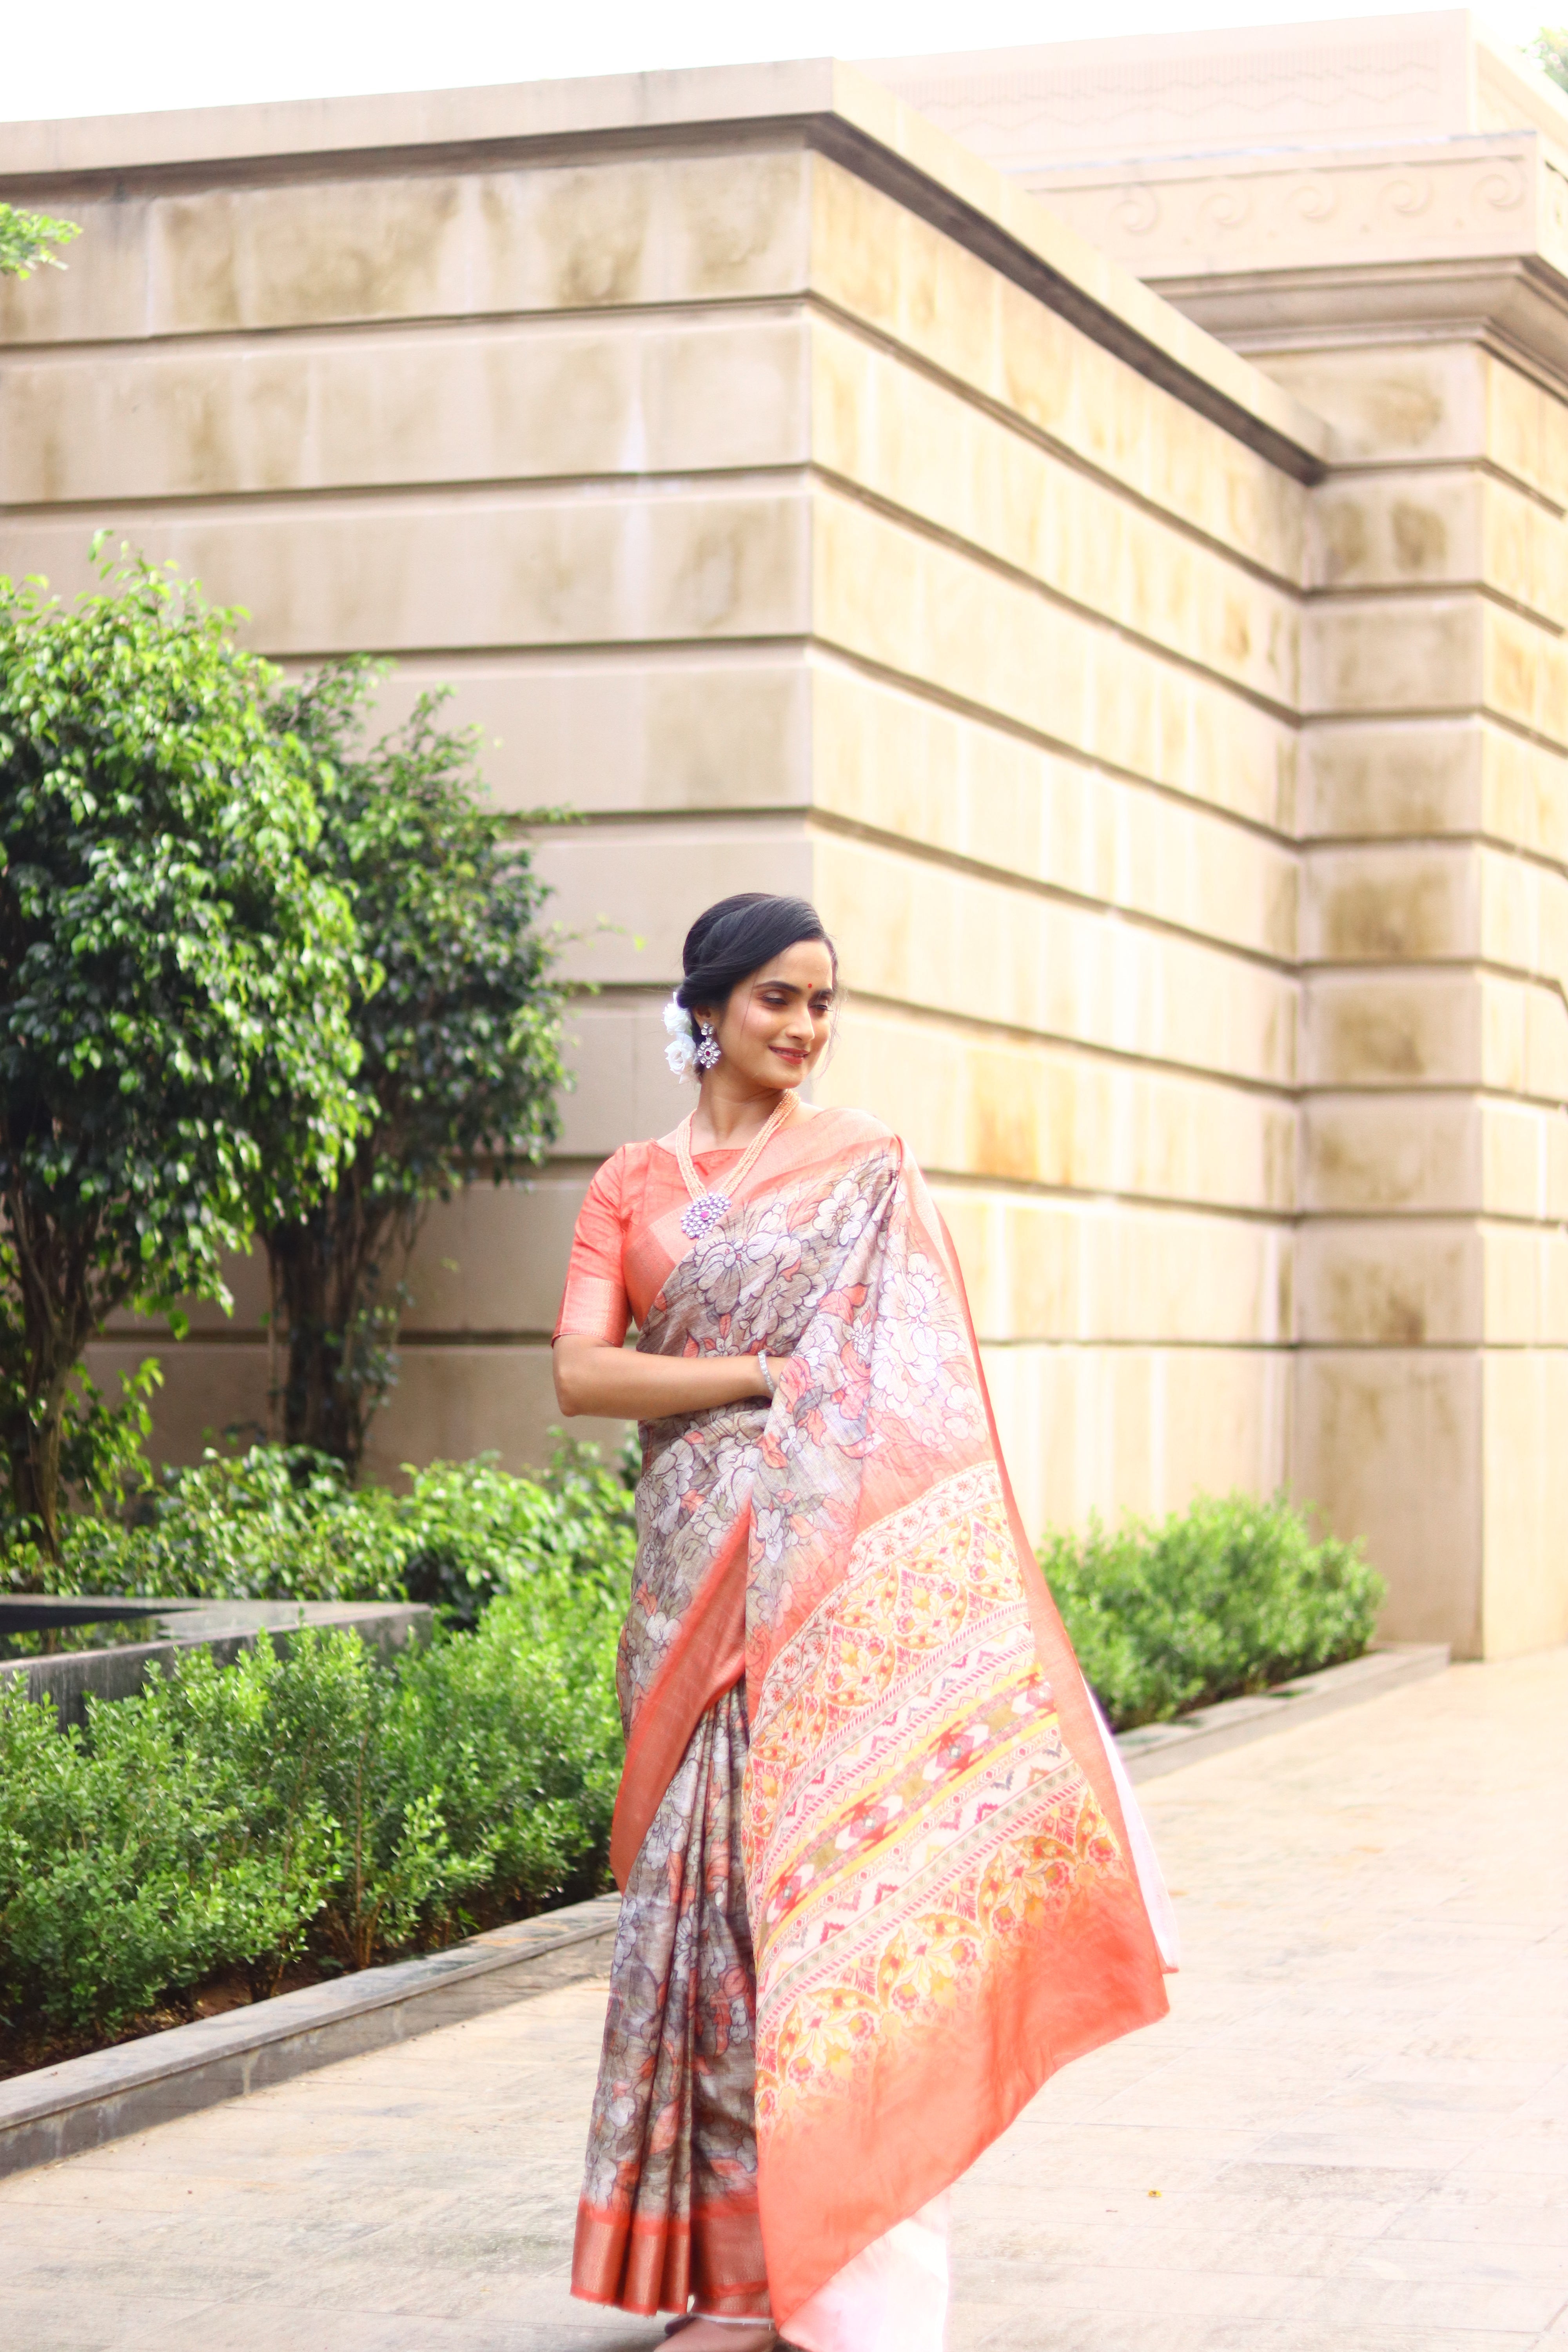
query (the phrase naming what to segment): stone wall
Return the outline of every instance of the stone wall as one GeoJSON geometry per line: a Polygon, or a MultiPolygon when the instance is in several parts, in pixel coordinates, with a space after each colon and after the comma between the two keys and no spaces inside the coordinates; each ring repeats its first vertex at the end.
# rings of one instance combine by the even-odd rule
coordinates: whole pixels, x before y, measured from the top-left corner
{"type": "MultiPolygon", "coordinates": [[[[440,678],[490,735],[489,774],[510,809],[570,802],[588,821],[541,842],[584,997],[564,1150],[531,1193],[477,1190],[429,1224],[381,1465],[483,1447],[537,1460],[551,1415],[546,1344],[576,1199],[602,1153],[677,1118],[658,1013],[690,915],[727,888],[784,887],[814,896],[840,942],[850,1000],[822,1098],[864,1102],[902,1129],[931,1172],[966,1264],[1011,1461],[1032,1524],[1175,1507],[1197,1487],[1298,1486],[1372,1545],[1394,1588],[1390,1629],[1505,1647],[1548,1637],[1568,1598],[1549,1488],[1524,1489],[1486,1428],[1552,1406],[1558,1343],[1507,1349],[1561,1210],[1516,1206],[1554,1127],[1552,790],[1534,757],[1557,719],[1488,731],[1487,696],[1553,693],[1535,657],[1558,591],[1543,457],[1479,460],[1416,501],[1387,431],[1357,446],[1334,362],[1238,357],[958,144],[842,68],[806,67],[37,128],[7,133],[12,194],[83,220],[70,273],[0,293],[0,563],[79,585],[91,530],[104,523],[250,608],[254,641],[290,663],[361,646],[396,656],[395,701],[440,678]],[[1442,570],[1484,542],[1512,587],[1412,586],[1406,552],[1442,570]],[[1480,813],[1487,795],[1532,809],[1540,842],[1494,856],[1480,813]],[[1529,972],[1492,975],[1482,941],[1530,913],[1540,944],[1529,972]],[[1524,1543],[1541,1606],[1511,1600],[1524,1543]]],[[[266,1359],[250,1273],[235,1318],[164,1352],[169,1443],[265,1411],[266,1359]]],[[[1490,376],[1464,414],[1498,441],[1526,431],[1490,376]]]]}
{"type": "Polygon", "coordinates": [[[1495,1654],[1568,1635],[1568,1463],[1556,1438],[1568,1410],[1568,104],[1457,12],[1372,23],[1180,39],[1185,154],[1100,43],[1019,54],[1010,79],[1012,112],[986,111],[997,60],[910,60],[884,70],[1191,316],[1293,391],[1331,425],[1332,466],[1309,500],[1300,705],[1301,1178],[1293,1476],[1398,1572],[1397,1626],[1495,1654]],[[1044,143],[1070,83],[1079,163],[1044,143]]]}

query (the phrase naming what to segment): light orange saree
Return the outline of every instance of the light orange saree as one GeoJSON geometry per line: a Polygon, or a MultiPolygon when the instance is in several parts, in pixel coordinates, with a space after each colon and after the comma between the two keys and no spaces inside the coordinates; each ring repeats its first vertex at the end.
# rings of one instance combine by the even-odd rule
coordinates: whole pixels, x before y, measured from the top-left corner
{"type": "MultiPolygon", "coordinates": [[[[635,1313],[644,1351],[787,1355],[775,1398],[643,1426],[636,1583],[619,1664],[628,1744],[611,1862],[625,1893],[573,2270],[575,2294],[635,2311],[771,2312],[782,2327],[835,2273],[953,2182],[1058,2065],[1164,2013],[1161,1962],[1135,1874],[1113,1772],[1085,1687],[1019,1522],[1001,1461],[956,1259],[922,1179],[899,1139],[859,1113],[823,1112],[783,1129],[720,1226],[690,1244],[679,1225],[686,1198],[671,1151],[634,1146],[605,1165],[585,1206],[560,1326],[618,1340],[635,1313]]],[[[724,1154],[698,1162],[704,1182],[723,1183],[724,1154]]]]}

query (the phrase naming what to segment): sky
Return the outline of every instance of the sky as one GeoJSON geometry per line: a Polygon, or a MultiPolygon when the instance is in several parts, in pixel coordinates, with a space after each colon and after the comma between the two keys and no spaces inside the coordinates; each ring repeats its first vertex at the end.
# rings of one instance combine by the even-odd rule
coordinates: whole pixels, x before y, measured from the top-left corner
{"type": "MultiPolygon", "coordinates": [[[[77,0],[66,10],[14,5],[0,38],[0,121],[405,89],[446,87],[828,54],[849,59],[1082,38],[1346,18],[1345,1],[1193,0],[1189,10],[1163,0],[606,0],[550,8],[524,0],[269,0],[264,8],[216,0],[77,0]]],[[[1527,44],[1542,20],[1542,7],[1498,0],[1474,13],[1510,49],[1527,44]]],[[[1423,13],[1386,0],[1378,15],[1423,13]]]]}

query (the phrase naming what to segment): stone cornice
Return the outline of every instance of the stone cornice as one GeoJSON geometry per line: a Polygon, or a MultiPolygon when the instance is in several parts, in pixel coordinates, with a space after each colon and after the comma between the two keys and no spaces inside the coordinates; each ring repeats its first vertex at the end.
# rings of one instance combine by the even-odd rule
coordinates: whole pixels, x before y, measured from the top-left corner
{"type": "Polygon", "coordinates": [[[1261,276],[1256,272],[1163,280],[1161,290],[1208,330],[1245,353],[1458,339],[1480,341],[1561,392],[1568,379],[1568,278],[1534,257],[1516,255],[1448,261],[1298,269],[1261,276]]]}
{"type": "Polygon", "coordinates": [[[1269,152],[1037,179],[1032,191],[1068,218],[1080,234],[1152,283],[1202,275],[1534,253],[1568,268],[1568,153],[1532,131],[1514,131],[1322,153],[1269,152]]]}
{"type": "Polygon", "coordinates": [[[1121,173],[1065,175],[1043,194],[1195,321],[1241,352],[1457,335],[1488,341],[1559,387],[1568,379],[1568,152],[1532,129],[1313,155],[1267,154],[1182,162],[1121,173]]]}
{"type": "Polygon", "coordinates": [[[0,126],[0,196],[57,209],[109,181],[116,187],[276,175],[279,170],[432,169],[449,162],[567,160],[615,149],[791,135],[825,152],[937,225],[1145,375],[1299,479],[1316,479],[1326,460],[1330,435],[1322,420],[1226,345],[1215,341],[1012,181],[859,72],[830,59],[471,89],[268,104],[165,114],[0,126]]]}

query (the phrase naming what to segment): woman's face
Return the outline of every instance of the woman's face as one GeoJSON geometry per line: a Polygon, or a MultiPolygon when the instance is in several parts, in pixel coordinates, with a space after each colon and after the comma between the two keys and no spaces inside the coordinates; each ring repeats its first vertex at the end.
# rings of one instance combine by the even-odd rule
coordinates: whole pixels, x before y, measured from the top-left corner
{"type": "MultiPolygon", "coordinates": [[[[818,1059],[828,1039],[834,991],[833,961],[826,945],[818,940],[796,943],[739,984],[713,1024],[724,1059],[719,1066],[737,1080],[773,1089],[798,1087],[818,1059]]],[[[700,1017],[715,1019],[710,1010],[700,1017]]]]}

